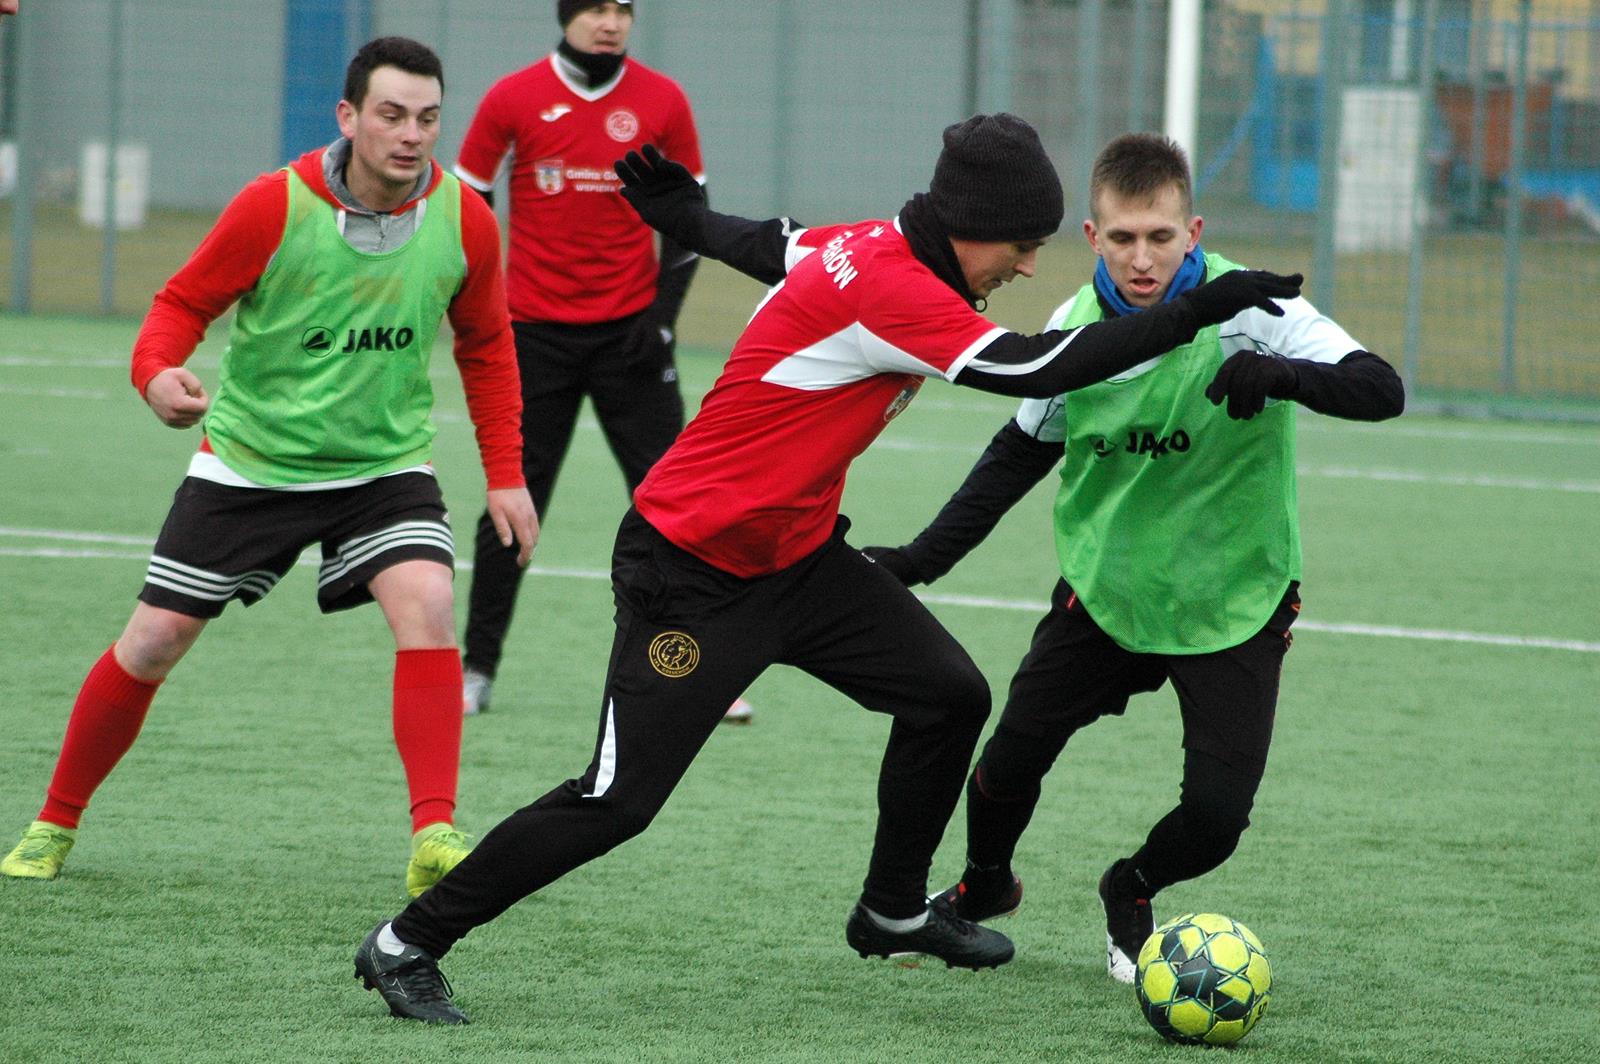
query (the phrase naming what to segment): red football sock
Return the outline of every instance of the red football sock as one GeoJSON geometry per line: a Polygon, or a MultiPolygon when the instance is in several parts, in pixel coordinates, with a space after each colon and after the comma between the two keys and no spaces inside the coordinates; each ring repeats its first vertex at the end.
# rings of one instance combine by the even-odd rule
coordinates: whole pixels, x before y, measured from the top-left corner
{"type": "Polygon", "coordinates": [[[397,651],[393,690],[393,725],[396,745],[406,773],[410,793],[413,831],[436,822],[453,822],[458,776],[462,721],[462,668],[458,649],[451,647],[397,651]]]}
{"type": "Polygon", "coordinates": [[[47,799],[37,819],[74,829],[92,795],[134,743],[160,682],[144,682],[128,674],[115,659],[113,648],[106,651],[89,672],[73,707],[58,763],[47,791],[47,799]]]}

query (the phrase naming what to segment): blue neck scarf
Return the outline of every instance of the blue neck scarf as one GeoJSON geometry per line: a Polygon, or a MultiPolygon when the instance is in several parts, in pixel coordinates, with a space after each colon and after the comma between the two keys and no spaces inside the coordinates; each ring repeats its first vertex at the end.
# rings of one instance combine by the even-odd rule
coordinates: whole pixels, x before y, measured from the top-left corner
{"type": "MultiPolygon", "coordinates": [[[[1160,302],[1169,302],[1196,287],[1204,280],[1206,267],[1204,250],[1199,244],[1187,254],[1160,302]]],[[[1097,293],[1116,316],[1130,315],[1144,309],[1129,304],[1115,286],[1103,259],[1098,260],[1093,281],[1097,293]]]]}

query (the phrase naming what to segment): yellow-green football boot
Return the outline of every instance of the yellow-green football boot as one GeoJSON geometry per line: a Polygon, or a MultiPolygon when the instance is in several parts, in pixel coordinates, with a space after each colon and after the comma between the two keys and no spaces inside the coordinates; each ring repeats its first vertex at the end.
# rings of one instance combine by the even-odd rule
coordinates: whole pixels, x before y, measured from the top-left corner
{"type": "Polygon", "coordinates": [[[0,863],[0,874],[11,877],[50,880],[58,876],[68,853],[75,842],[76,830],[62,827],[52,823],[36,820],[29,825],[18,844],[0,863]]]}
{"type": "Polygon", "coordinates": [[[429,889],[465,858],[471,850],[470,836],[455,829],[451,824],[441,822],[426,826],[413,835],[410,860],[407,867],[406,888],[410,897],[417,897],[429,889]]]}

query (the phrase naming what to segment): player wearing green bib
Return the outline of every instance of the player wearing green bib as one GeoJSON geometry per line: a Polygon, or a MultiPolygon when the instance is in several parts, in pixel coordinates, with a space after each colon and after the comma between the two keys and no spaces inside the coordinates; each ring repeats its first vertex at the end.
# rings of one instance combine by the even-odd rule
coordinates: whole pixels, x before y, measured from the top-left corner
{"type": "MultiPolygon", "coordinates": [[[[1267,759],[1281,667],[1299,605],[1301,558],[1294,467],[1295,404],[1344,419],[1381,420],[1401,413],[1404,392],[1395,370],[1300,298],[1279,301],[1279,314],[1253,307],[1128,372],[1050,400],[1029,400],[995,438],[949,503],[911,544],[865,551],[910,585],[938,579],[985,537],[1002,515],[1059,463],[1061,482],[1053,512],[1060,580],[1010,688],[1004,712],[968,782],[968,865],[960,882],[942,894],[966,919],[983,920],[1017,909],[1023,891],[1011,860],[1039,797],[1042,779],[1074,732],[1102,716],[1122,714],[1131,695],[1173,682],[1183,719],[1185,756],[1181,801],[1151,831],[1140,849],[1108,867],[1098,887],[1107,915],[1107,967],[1114,979],[1131,983],[1138,949],[1154,927],[1150,900],[1158,890],[1217,868],[1233,851],[1245,827],[1267,759]]],[[[1163,137],[1136,133],[1113,140],[1093,165],[1086,235],[1099,258],[1094,280],[1054,313],[1048,327],[1066,329],[1145,311],[1239,266],[1199,248],[1203,219],[1193,214],[1189,167],[1181,149],[1163,137]]]]}
{"type": "Polygon", "coordinates": [[[431,462],[433,396],[427,370],[440,320],[446,313],[486,476],[489,513],[505,546],[516,540],[525,565],[538,535],[537,519],[520,471],[520,392],[499,261],[499,233],[490,209],[432,162],[442,96],[442,70],[434,52],[407,38],[383,38],[366,44],[351,62],[338,109],[341,139],[251,183],[234,198],[202,245],[156,297],[132,353],[132,381],[160,421],[178,429],[204,421],[204,436],[158,538],[133,617],[81,686],[42,810],[0,865],[2,875],[50,880],[60,872],[90,798],[135,741],[159,685],[231,600],[249,606],[267,594],[313,543],[322,546],[316,598],[323,613],[377,601],[394,636],[393,731],[407,779],[412,839],[406,889],[419,895],[468,854],[467,839],[453,825],[460,747],[462,676],[454,638],[451,531],[431,462]],[[237,303],[214,401],[185,364],[211,322],[237,303]]]}

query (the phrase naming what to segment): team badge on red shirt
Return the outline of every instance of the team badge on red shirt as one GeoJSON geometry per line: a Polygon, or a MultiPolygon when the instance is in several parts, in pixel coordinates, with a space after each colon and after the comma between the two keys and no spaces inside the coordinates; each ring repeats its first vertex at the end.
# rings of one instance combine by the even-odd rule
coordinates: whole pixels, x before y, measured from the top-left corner
{"type": "Polygon", "coordinates": [[[605,126],[606,132],[613,140],[623,143],[631,142],[637,137],[640,129],[640,121],[632,111],[625,109],[618,109],[607,115],[605,126]]]}
{"type": "Polygon", "coordinates": [[[562,159],[542,159],[535,162],[537,187],[544,193],[548,195],[554,195],[561,192],[564,186],[564,164],[562,159]]]}

